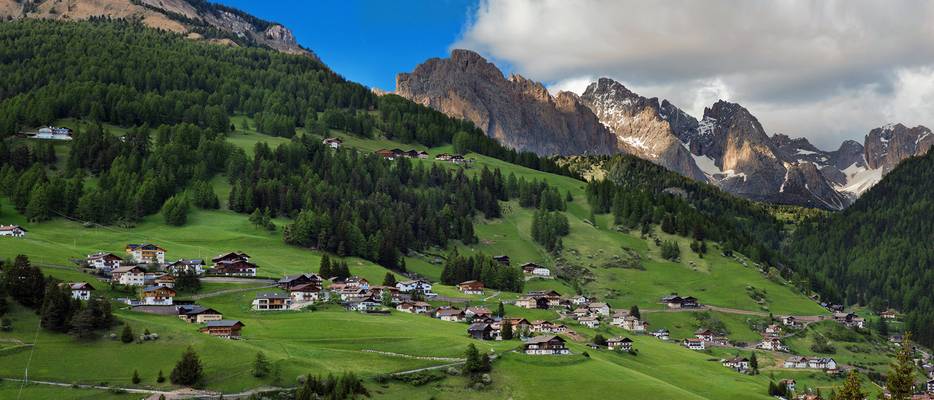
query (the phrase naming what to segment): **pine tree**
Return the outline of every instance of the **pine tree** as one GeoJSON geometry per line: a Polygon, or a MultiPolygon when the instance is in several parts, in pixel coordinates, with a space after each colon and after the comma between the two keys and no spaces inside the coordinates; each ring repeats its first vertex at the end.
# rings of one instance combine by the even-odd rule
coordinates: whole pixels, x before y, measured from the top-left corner
{"type": "Polygon", "coordinates": [[[132,330],[129,324],[125,324],[121,334],[121,341],[124,343],[130,343],[134,341],[134,335],[132,330]]]}
{"type": "Polygon", "coordinates": [[[630,313],[631,316],[641,319],[641,313],[639,308],[637,305],[633,305],[630,309],[629,313],[630,313]]]}
{"type": "Polygon", "coordinates": [[[332,273],[330,259],[328,254],[323,254],[321,258],[319,269],[319,274],[323,278],[328,279],[334,276],[333,271],[332,273]]]}
{"type": "Polygon", "coordinates": [[[268,360],[263,352],[257,352],[255,360],[254,360],[252,372],[253,376],[261,378],[267,376],[270,371],[270,364],[268,360]]]}
{"type": "Polygon", "coordinates": [[[394,275],[391,272],[387,272],[384,278],[383,285],[384,286],[395,287],[397,282],[394,275]]]}
{"type": "Polygon", "coordinates": [[[5,289],[12,298],[24,306],[31,308],[37,308],[42,305],[46,289],[46,280],[39,268],[31,265],[27,256],[23,255],[18,255],[15,259],[12,267],[5,269],[4,274],[5,289]]]}
{"type": "Polygon", "coordinates": [[[141,379],[139,375],[137,370],[134,370],[133,372],[132,379],[132,383],[135,384],[139,384],[141,381],[141,379]]]}
{"type": "Polygon", "coordinates": [[[190,345],[184,353],[170,374],[170,379],[173,384],[189,386],[193,385],[199,381],[202,377],[202,366],[199,357],[190,345]]]}
{"type": "Polygon", "coordinates": [[[498,304],[496,315],[501,318],[505,317],[505,314],[504,305],[502,301],[501,300],[498,304]]]}
{"type": "Polygon", "coordinates": [[[40,324],[43,328],[57,332],[68,332],[70,328],[70,324],[75,308],[69,293],[66,293],[58,284],[53,282],[49,286],[44,297],[43,304],[41,310],[41,317],[40,324]]]}
{"type": "Polygon", "coordinates": [[[158,383],[164,383],[166,379],[164,375],[162,370],[160,369],[158,372],[157,378],[156,381],[158,383]]]}
{"type": "Polygon", "coordinates": [[[839,392],[834,393],[832,399],[837,400],[864,400],[868,394],[862,390],[860,379],[858,371],[854,368],[849,373],[843,385],[839,390],[839,392]]]}
{"type": "Polygon", "coordinates": [[[509,340],[513,339],[513,333],[512,324],[505,321],[503,321],[502,324],[501,330],[501,334],[502,340],[509,340]]]}
{"type": "Polygon", "coordinates": [[[473,375],[482,371],[483,367],[480,354],[477,348],[473,344],[469,344],[465,353],[465,362],[462,369],[465,375],[473,375]]]}
{"type": "Polygon", "coordinates": [[[754,375],[759,373],[758,372],[758,363],[757,356],[755,352],[752,352],[751,356],[750,357],[750,367],[754,375]]]}
{"type": "Polygon", "coordinates": [[[913,375],[915,367],[912,355],[913,347],[911,340],[911,333],[906,333],[901,344],[901,347],[891,368],[890,372],[886,380],[886,387],[890,392],[892,400],[907,400],[911,397],[913,390],[914,379],[913,375]]]}
{"type": "Polygon", "coordinates": [[[71,322],[71,329],[70,333],[79,339],[87,340],[95,338],[95,331],[97,323],[97,319],[94,311],[89,305],[77,313],[73,318],[71,322]]]}

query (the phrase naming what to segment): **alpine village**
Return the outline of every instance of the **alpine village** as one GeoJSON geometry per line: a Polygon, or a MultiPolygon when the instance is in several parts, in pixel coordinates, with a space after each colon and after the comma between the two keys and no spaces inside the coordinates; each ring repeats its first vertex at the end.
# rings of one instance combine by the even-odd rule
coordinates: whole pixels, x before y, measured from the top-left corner
{"type": "MultiPolygon", "coordinates": [[[[288,28],[228,6],[200,0],[0,0],[0,336],[0,399],[769,399],[934,399],[934,142],[929,129],[896,124],[870,130],[864,154],[822,195],[804,171],[818,161],[790,160],[796,138],[766,136],[750,109],[723,100],[708,108],[700,122],[678,109],[695,127],[671,119],[673,104],[639,96],[609,78],[592,83],[581,97],[551,96],[542,84],[516,75],[506,78],[494,63],[472,51],[458,49],[399,75],[394,93],[349,81],[296,41],[288,28]],[[733,190],[737,172],[699,162],[697,176],[632,149],[612,118],[621,112],[631,125],[648,118],[668,131],[692,165],[709,156],[694,152],[696,141],[767,141],[787,168],[781,192],[753,195],[733,190]],[[580,142],[601,129],[620,139],[618,150],[580,149],[580,142]],[[886,167],[867,165],[872,137],[890,145],[886,167]],[[852,183],[856,167],[878,175],[857,193],[839,189],[852,183]]],[[[743,182],[759,180],[751,169],[740,176],[743,182]]]]}

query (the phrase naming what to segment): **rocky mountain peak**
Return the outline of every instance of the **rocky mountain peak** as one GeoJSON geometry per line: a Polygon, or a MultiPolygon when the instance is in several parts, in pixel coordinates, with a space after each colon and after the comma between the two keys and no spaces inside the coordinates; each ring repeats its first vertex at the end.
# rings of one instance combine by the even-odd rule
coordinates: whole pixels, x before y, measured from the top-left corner
{"type": "Polygon", "coordinates": [[[896,124],[887,124],[881,127],[873,129],[865,137],[864,153],[867,165],[871,169],[881,168],[886,172],[892,169],[902,160],[911,156],[923,155],[934,143],[934,136],[930,129],[920,125],[910,129],[901,123],[896,124]]]}
{"type": "Polygon", "coordinates": [[[620,152],[615,137],[597,118],[590,109],[581,105],[577,97],[566,93],[552,97],[542,84],[514,74],[506,78],[499,69],[476,52],[465,50],[453,50],[449,59],[434,58],[422,63],[411,72],[397,75],[396,93],[417,102],[434,108],[449,115],[471,121],[488,135],[497,139],[505,145],[520,150],[532,151],[542,155],[611,154],[620,152]]]}

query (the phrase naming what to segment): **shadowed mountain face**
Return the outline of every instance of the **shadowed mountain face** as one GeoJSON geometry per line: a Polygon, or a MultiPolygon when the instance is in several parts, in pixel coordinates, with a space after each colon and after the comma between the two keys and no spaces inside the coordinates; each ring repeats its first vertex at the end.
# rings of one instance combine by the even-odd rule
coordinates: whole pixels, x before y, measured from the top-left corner
{"type": "Polygon", "coordinates": [[[738,104],[720,100],[706,109],[700,121],[668,101],[644,97],[629,90],[622,83],[604,77],[588,86],[581,97],[565,92],[552,96],[542,84],[514,75],[506,78],[498,68],[475,52],[454,49],[450,58],[428,60],[410,73],[398,74],[397,94],[456,117],[467,119],[507,146],[546,155],[575,155],[628,153],[651,161],[688,177],[716,185],[729,192],[756,200],[841,210],[879,180],[883,174],[907,157],[921,154],[934,143],[934,135],[925,127],[907,128],[899,124],[875,129],[866,137],[865,145],[847,140],[835,151],[822,151],[804,139],[778,134],[771,137],[751,112],[738,104]]]}
{"type": "Polygon", "coordinates": [[[583,106],[575,94],[564,92],[553,97],[542,84],[514,75],[506,78],[497,67],[474,52],[454,49],[449,59],[431,59],[418,66],[410,73],[402,73],[397,76],[396,90],[397,94],[450,115],[471,121],[490,136],[513,148],[548,155],[599,154],[612,154],[620,152],[616,138],[587,107],[583,106]]]}
{"type": "Polygon", "coordinates": [[[125,19],[137,19],[147,26],[187,35],[190,39],[203,40],[222,45],[256,45],[268,47],[286,53],[306,55],[318,59],[314,53],[298,45],[291,31],[279,24],[263,20],[233,8],[204,1],[172,0],[75,0],[41,1],[0,0],[0,18],[5,19],[31,18],[65,20],[79,20],[103,16],[125,19]]]}

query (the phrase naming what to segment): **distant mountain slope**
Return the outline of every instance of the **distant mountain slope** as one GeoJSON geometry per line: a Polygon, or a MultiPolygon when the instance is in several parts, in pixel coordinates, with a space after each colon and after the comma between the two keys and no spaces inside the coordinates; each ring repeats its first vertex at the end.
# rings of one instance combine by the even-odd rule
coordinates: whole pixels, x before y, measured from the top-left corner
{"type": "Polygon", "coordinates": [[[817,290],[834,301],[867,305],[877,310],[888,307],[893,307],[907,313],[908,326],[919,341],[928,345],[934,344],[934,259],[934,184],[934,150],[929,150],[925,155],[904,160],[852,205],[841,213],[810,221],[799,227],[785,253],[792,258],[800,274],[807,278],[817,290]]]}
{"type": "Polygon", "coordinates": [[[288,53],[307,55],[317,59],[313,52],[299,46],[290,30],[279,24],[263,20],[234,8],[201,0],[15,0],[0,0],[0,19],[33,18],[63,20],[79,20],[104,16],[113,18],[138,19],[147,26],[187,35],[190,39],[204,39],[218,44],[235,45],[260,45],[288,53]]]}
{"type": "Polygon", "coordinates": [[[410,73],[402,73],[397,76],[396,93],[413,101],[433,108],[455,117],[471,121],[488,135],[517,150],[531,151],[542,155],[613,154],[620,151],[616,138],[574,94],[565,91],[553,97],[542,84],[514,75],[506,78],[498,68],[475,52],[455,49],[447,59],[433,58],[419,65],[410,73]]]}

